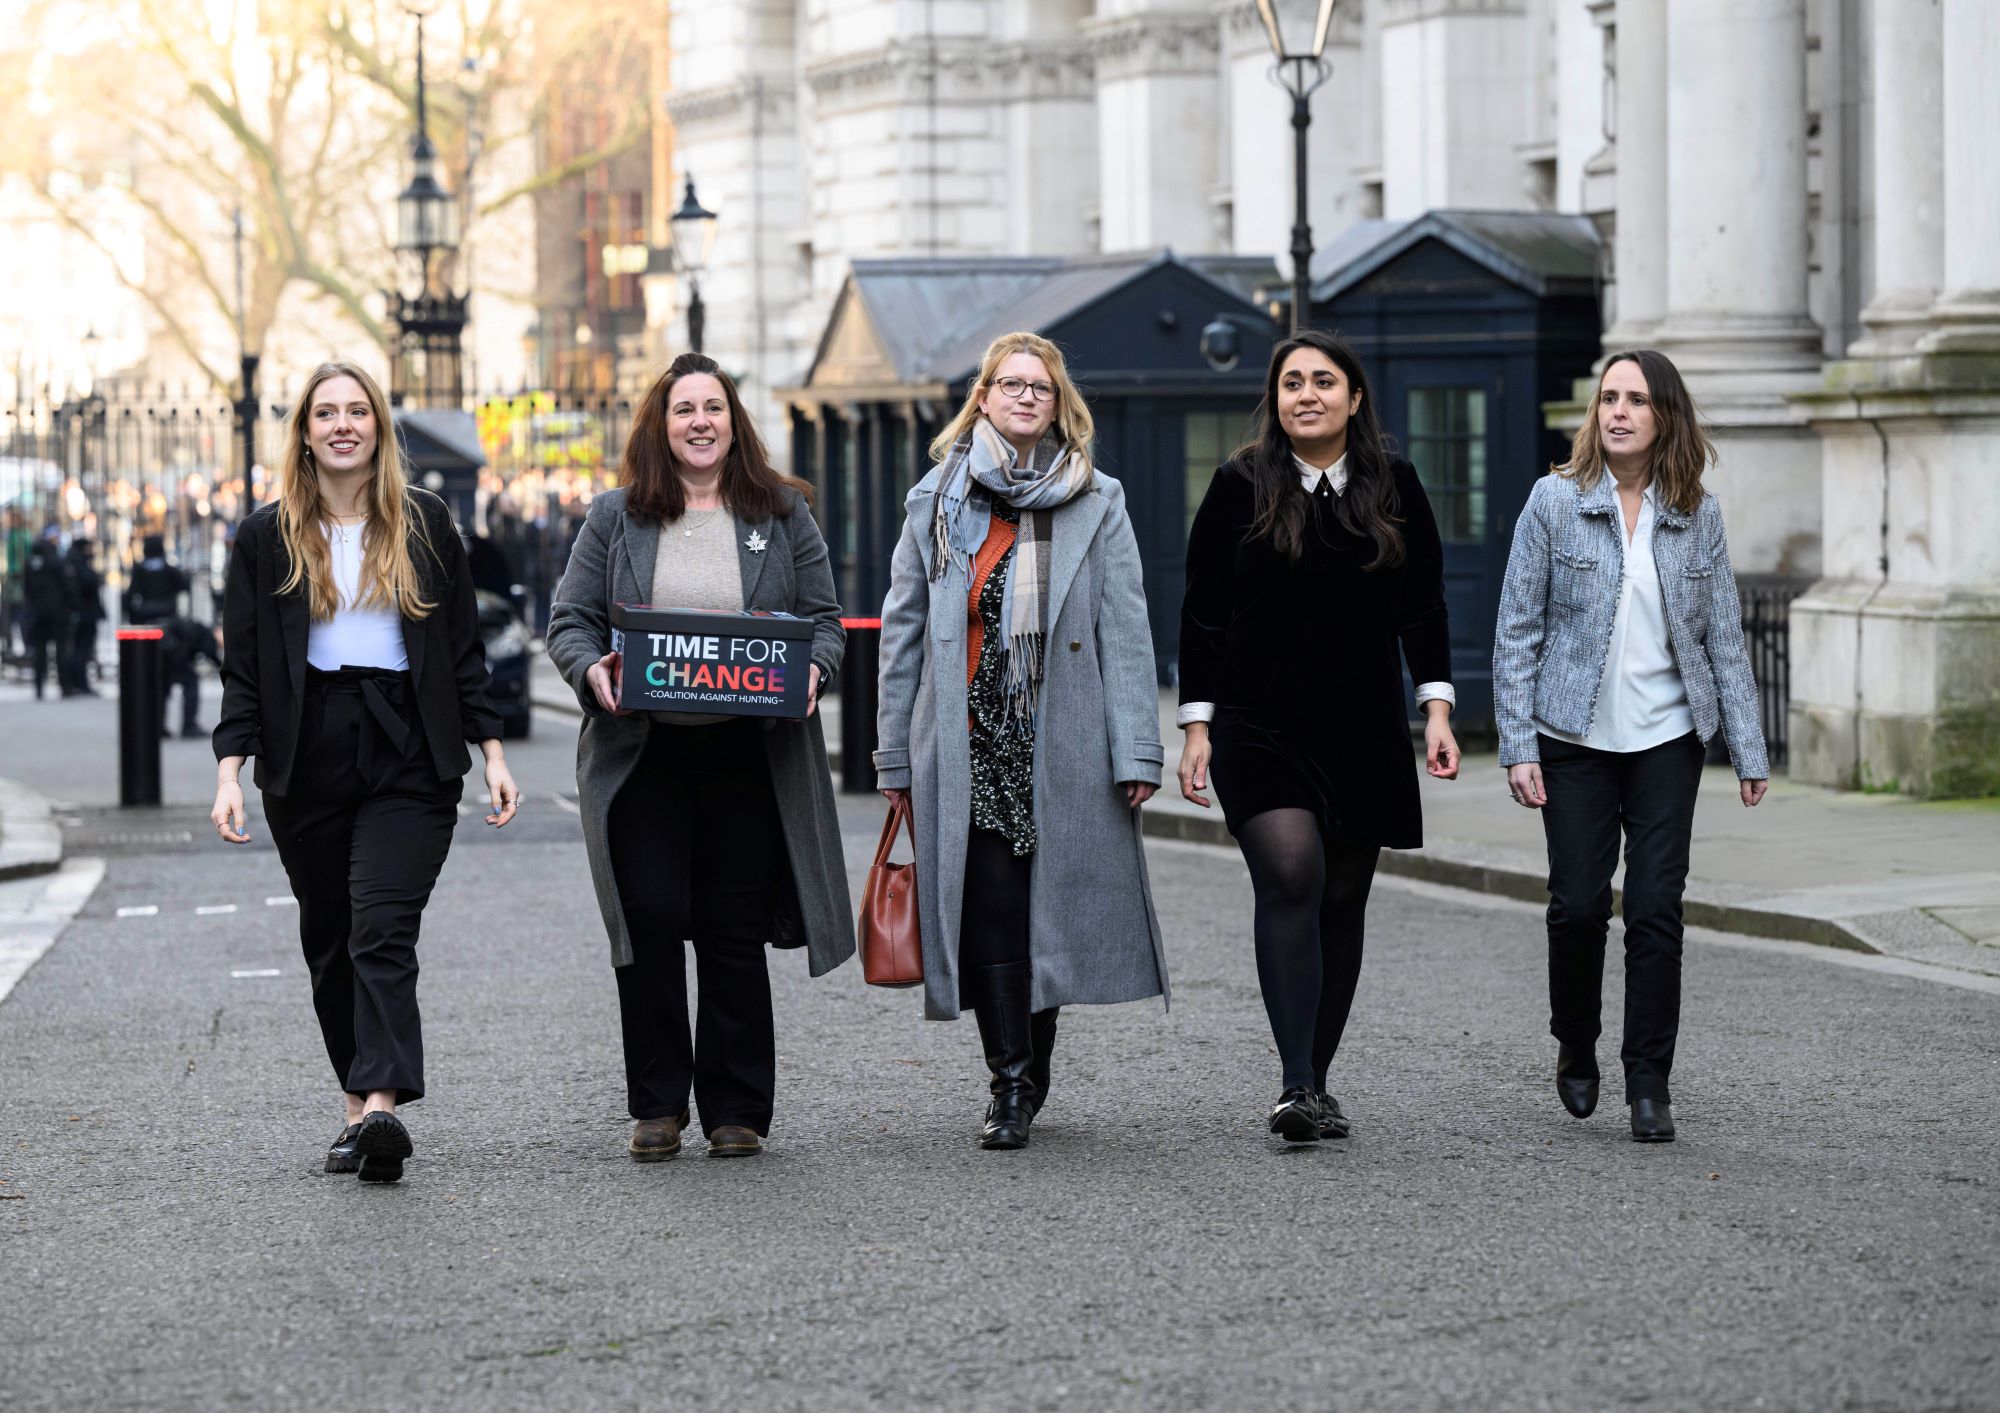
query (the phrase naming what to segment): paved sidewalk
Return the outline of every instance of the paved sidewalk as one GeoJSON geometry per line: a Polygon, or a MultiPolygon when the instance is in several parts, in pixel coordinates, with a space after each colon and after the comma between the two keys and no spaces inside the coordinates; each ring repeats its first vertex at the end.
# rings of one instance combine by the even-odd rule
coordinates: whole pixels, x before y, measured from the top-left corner
{"type": "MultiPolygon", "coordinates": [[[[1691,924],[1734,932],[1842,947],[2000,977],[2000,800],[1934,802],[1832,791],[1777,778],[1759,809],[1743,810],[1733,774],[1724,766],[1705,772],[1685,914],[1691,924]]],[[[1427,846],[1421,851],[1384,852],[1383,872],[1537,902],[1545,900],[1546,862],[1540,821],[1509,799],[1495,754],[1468,756],[1457,782],[1422,781],[1427,846]]],[[[1229,844],[1219,809],[1203,810],[1182,799],[1170,781],[1179,750],[1173,693],[1161,692],[1161,736],[1167,747],[1169,784],[1146,809],[1147,833],[1197,842],[1229,844]]],[[[575,700],[544,658],[534,681],[536,706],[576,714],[575,700]]],[[[829,743],[839,770],[838,696],[825,702],[829,743]]]]}

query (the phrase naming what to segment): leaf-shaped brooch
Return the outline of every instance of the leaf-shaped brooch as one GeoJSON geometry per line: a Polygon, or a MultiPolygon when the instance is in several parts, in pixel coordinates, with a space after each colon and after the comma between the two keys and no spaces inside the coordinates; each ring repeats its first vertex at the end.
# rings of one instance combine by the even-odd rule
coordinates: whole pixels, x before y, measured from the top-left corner
{"type": "Polygon", "coordinates": [[[767,546],[768,541],[758,532],[753,530],[746,539],[745,547],[753,553],[762,553],[767,546]]]}

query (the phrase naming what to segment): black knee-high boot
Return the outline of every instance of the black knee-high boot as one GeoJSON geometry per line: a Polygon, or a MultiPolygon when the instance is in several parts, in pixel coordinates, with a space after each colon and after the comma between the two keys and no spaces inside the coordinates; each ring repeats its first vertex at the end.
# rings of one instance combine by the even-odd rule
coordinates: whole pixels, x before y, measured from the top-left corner
{"type": "Polygon", "coordinates": [[[1029,1106],[1031,1114],[1037,1116],[1047,1098],[1050,1084],[1051,1058],[1057,1030],[1058,1006],[1032,1013],[1030,1031],[1033,1055],[1028,1074],[1029,1081],[1033,1086],[1033,1096],[1029,1106]]]}
{"type": "Polygon", "coordinates": [[[1028,1075],[1035,1056],[1030,1008],[1030,965],[1024,961],[982,967],[975,1012],[991,1079],[992,1098],[981,1134],[981,1146],[990,1149],[1018,1149],[1028,1144],[1035,1088],[1028,1075]]]}

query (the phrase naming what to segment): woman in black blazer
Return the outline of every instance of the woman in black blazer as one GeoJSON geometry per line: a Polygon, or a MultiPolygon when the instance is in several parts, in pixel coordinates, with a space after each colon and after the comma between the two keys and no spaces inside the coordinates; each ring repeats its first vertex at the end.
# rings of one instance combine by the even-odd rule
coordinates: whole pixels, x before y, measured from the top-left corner
{"type": "Polygon", "coordinates": [[[1447,719],[1453,701],[1439,534],[1414,467],[1391,455],[1358,358],[1342,340],[1303,330],[1274,349],[1254,439],[1216,472],[1190,532],[1180,644],[1183,797],[1206,808],[1210,772],[1253,879],[1258,976],[1283,1067],[1282,1093],[1268,1128],[1291,1143],[1346,1136],[1349,1124],[1325,1085],[1358,982],[1366,902],[1380,849],[1420,847],[1421,816],[1408,732],[1402,665],[1407,659],[1426,721],[1426,765],[1433,777],[1455,778],[1460,756],[1447,719]]]}
{"type": "Polygon", "coordinates": [[[395,1107],[424,1093],[415,947],[422,912],[451,844],[471,740],[483,750],[492,826],[505,826],[520,802],[501,747],[500,723],[486,696],[487,672],[465,552],[443,502],[406,484],[386,398],[368,373],[348,363],[326,363],[313,372],[293,411],[278,500],[247,517],[236,536],[224,599],[223,706],[213,740],[219,763],[213,822],[228,843],[248,842],[240,769],[253,756],[266,817],[300,907],[300,932],[323,1039],[344,1094],[347,1125],[326,1156],[326,1172],[357,1172],[364,1182],[396,1182],[413,1147],[395,1107]]]}

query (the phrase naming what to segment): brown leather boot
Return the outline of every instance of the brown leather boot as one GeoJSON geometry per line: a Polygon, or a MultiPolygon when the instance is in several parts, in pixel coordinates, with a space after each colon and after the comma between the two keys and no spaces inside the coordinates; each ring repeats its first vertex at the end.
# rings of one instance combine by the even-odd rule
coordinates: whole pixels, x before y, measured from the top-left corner
{"type": "Polygon", "coordinates": [[[628,1151],[633,1160],[641,1162],[659,1162],[675,1156],[681,1149],[681,1131],[690,1118],[689,1111],[684,1109],[678,1116],[636,1120],[633,1126],[628,1151]]]}
{"type": "Polygon", "coordinates": [[[719,1125],[709,1136],[709,1157],[751,1156],[761,1151],[761,1142],[758,1135],[748,1127],[733,1125],[719,1125]]]}

